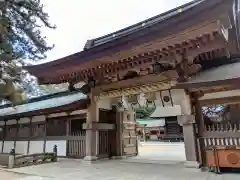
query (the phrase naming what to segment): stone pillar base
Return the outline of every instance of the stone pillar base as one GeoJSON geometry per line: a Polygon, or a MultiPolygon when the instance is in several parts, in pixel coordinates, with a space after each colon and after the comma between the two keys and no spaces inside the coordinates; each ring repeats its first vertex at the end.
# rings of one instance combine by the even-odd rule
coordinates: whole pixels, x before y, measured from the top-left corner
{"type": "Polygon", "coordinates": [[[200,168],[200,166],[198,162],[196,161],[185,161],[184,165],[186,169],[187,168],[200,168]]]}
{"type": "Polygon", "coordinates": [[[96,156],[85,156],[84,159],[84,161],[94,161],[98,160],[98,157],[96,156]]]}
{"type": "Polygon", "coordinates": [[[127,157],[125,156],[113,156],[110,158],[114,160],[117,159],[127,159],[127,157]]]}

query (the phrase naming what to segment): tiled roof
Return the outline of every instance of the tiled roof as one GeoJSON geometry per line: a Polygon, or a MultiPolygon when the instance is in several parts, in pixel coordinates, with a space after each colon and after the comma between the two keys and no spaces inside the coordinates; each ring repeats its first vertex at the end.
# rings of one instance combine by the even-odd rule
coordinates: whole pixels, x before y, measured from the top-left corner
{"type": "Polygon", "coordinates": [[[84,99],[87,99],[87,96],[79,92],[75,92],[77,93],[65,95],[56,97],[52,97],[50,98],[28,103],[26,104],[19,105],[14,107],[7,107],[0,109],[0,117],[2,116],[6,116],[24,113],[28,112],[39,111],[37,110],[48,109],[58,107],[70,104],[84,99]]]}
{"type": "Polygon", "coordinates": [[[186,83],[202,83],[218,81],[231,79],[240,78],[240,62],[238,62],[234,63],[225,65],[221,65],[221,66],[209,69],[202,72],[200,72],[194,76],[192,76],[190,80],[186,83]]]}

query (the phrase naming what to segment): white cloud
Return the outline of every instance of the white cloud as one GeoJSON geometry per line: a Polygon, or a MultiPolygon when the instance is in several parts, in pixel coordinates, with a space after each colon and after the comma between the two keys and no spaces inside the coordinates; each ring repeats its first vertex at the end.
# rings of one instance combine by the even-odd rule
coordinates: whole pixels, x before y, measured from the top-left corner
{"type": "Polygon", "coordinates": [[[49,43],[55,44],[55,48],[47,54],[48,58],[43,62],[55,60],[62,57],[78,52],[82,50],[86,40],[98,37],[115,31],[123,28],[171,9],[183,4],[192,1],[190,0],[100,0],[69,0],[65,1],[53,0],[43,0],[41,1],[45,6],[45,11],[49,13],[51,22],[57,25],[57,29],[53,31],[44,29],[44,33],[48,38],[49,43]]]}

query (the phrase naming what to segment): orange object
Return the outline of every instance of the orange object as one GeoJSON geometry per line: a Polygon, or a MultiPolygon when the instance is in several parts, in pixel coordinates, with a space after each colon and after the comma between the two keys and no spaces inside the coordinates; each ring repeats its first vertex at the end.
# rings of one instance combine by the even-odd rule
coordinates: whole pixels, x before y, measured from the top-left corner
{"type": "Polygon", "coordinates": [[[220,172],[220,168],[240,168],[240,147],[215,147],[217,148],[210,149],[206,151],[206,157],[208,166],[212,172],[213,168],[214,170],[214,171],[218,173],[220,172]]]}

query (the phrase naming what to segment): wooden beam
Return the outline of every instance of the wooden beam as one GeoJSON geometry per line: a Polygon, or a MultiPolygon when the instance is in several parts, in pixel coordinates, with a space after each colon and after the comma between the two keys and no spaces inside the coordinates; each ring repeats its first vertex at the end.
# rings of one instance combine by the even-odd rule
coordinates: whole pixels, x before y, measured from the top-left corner
{"type": "Polygon", "coordinates": [[[225,48],[226,48],[226,42],[222,41],[224,40],[220,38],[217,39],[212,41],[210,41],[205,45],[201,47],[201,46],[198,47],[194,49],[188,51],[188,56],[191,57],[195,57],[200,54],[207,53],[205,52],[210,52],[214,50],[225,48]]]}
{"type": "Polygon", "coordinates": [[[201,100],[200,103],[202,106],[213,105],[229,104],[235,104],[240,103],[240,96],[235,96],[231,97],[226,97],[214,99],[211,99],[201,100]]]}
{"type": "MultiPolygon", "coordinates": [[[[182,42],[182,44],[175,44],[162,49],[157,50],[152,52],[146,53],[143,55],[134,56],[133,58],[129,58],[125,60],[120,60],[115,62],[111,62],[107,64],[104,64],[103,68],[91,68],[87,70],[84,69],[79,71],[78,73],[80,77],[77,79],[80,80],[87,81],[88,76],[93,76],[98,78],[96,79],[101,79],[105,75],[109,76],[119,74],[125,74],[129,71],[145,67],[150,67],[154,63],[154,59],[158,59],[158,62],[162,64],[169,64],[174,67],[178,63],[179,63],[185,59],[189,60],[188,64],[192,64],[194,59],[197,55],[213,51],[213,50],[226,48],[226,41],[224,37],[221,32],[216,30],[210,34],[204,34],[199,37],[193,37],[196,39],[187,39],[186,42],[182,42]],[[211,39],[207,38],[207,36],[215,36],[211,39]],[[184,58],[179,55],[179,53],[184,54],[184,58]]],[[[75,77],[73,75],[73,82],[75,77]]]]}
{"type": "Polygon", "coordinates": [[[194,91],[201,91],[201,89],[208,88],[213,88],[213,87],[229,85],[238,84],[240,79],[240,77],[236,77],[238,78],[228,79],[226,79],[214,81],[200,82],[187,82],[175,84],[177,85],[172,88],[175,89],[184,89],[193,90],[194,88],[194,91]]]}
{"type": "Polygon", "coordinates": [[[231,131],[226,132],[222,131],[223,132],[219,131],[214,131],[216,132],[212,131],[214,132],[207,131],[204,131],[202,137],[207,138],[239,138],[240,136],[240,132],[229,132],[231,131]]]}
{"type": "Polygon", "coordinates": [[[138,77],[132,79],[124,80],[114,83],[104,85],[93,88],[92,92],[94,95],[98,95],[101,92],[113,90],[116,90],[120,88],[127,88],[135,86],[146,85],[146,81],[149,84],[159,82],[161,82],[175,80],[177,79],[178,75],[175,70],[169,70],[171,71],[164,72],[160,74],[155,75],[155,74],[138,77]]]}
{"type": "MultiPolygon", "coordinates": [[[[212,93],[220,92],[225,91],[238,90],[240,89],[240,85],[234,84],[229,84],[231,85],[216,86],[204,88],[200,88],[202,89],[200,90],[203,94],[212,93]]],[[[191,89],[191,92],[195,92],[199,91],[199,89],[191,89]]]]}

